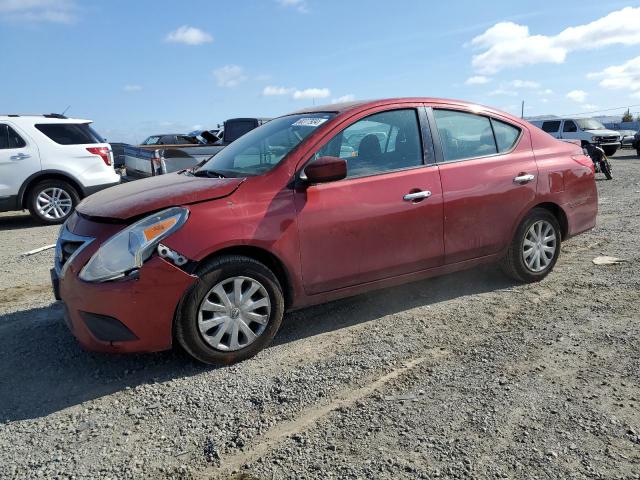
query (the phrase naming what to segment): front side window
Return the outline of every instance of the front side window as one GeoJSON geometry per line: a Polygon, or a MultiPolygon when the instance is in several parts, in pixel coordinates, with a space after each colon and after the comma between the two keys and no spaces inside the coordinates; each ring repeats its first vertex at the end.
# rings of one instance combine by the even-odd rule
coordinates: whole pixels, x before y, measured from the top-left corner
{"type": "Polygon", "coordinates": [[[347,177],[358,177],[415,167],[423,165],[423,155],[420,130],[417,113],[414,109],[402,109],[378,113],[357,121],[333,137],[321,150],[316,153],[315,157],[328,156],[340,157],[347,161],[347,177]]]}
{"type": "Polygon", "coordinates": [[[150,136],[152,137],[148,137],[142,144],[143,145],[155,145],[159,143],[160,139],[160,137],[158,136],[150,136]]]}
{"type": "Polygon", "coordinates": [[[474,114],[458,111],[434,109],[434,115],[442,146],[445,161],[452,161],[497,154],[498,152],[490,120],[486,117],[474,114]]]}
{"type": "Polygon", "coordinates": [[[63,145],[78,145],[104,143],[104,139],[87,123],[80,123],[76,124],[70,123],[54,123],[50,124],[36,124],[35,127],[54,142],[63,145]]]}
{"type": "Polygon", "coordinates": [[[0,124],[0,149],[14,149],[26,147],[26,143],[14,129],[8,125],[4,124],[0,124]]]}
{"type": "Polygon", "coordinates": [[[260,175],[270,170],[283,160],[285,156],[318,128],[335,116],[335,113],[327,112],[290,115],[277,118],[243,135],[213,157],[193,174],[204,176],[209,175],[221,175],[227,177],[240,177],[260,175]]]}
{"type": "Polygon", "coordinates": [[[563,128],[563,132],[571,133],[573,132],[577,132],[577,127],[574,121],[565,121],[564,124],[563,128]]]}
{"type": "Polygon", "coordinates": [[[541,127],[542,130],[548,133],[554,133],[558,131],[560,127],[561,121],[557,120],[557,121],[544,121],[541,127]]]}

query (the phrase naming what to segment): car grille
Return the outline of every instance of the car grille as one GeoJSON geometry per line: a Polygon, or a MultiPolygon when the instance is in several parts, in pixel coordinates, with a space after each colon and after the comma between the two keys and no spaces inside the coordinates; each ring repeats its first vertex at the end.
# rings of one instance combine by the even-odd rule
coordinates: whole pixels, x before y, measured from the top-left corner
{"type": "Polygon", "coordinates": [[[68,265],[74,257],[82,251],[85,247],[91,243],[94,239],[90,237],[85,237],[73,234],[67,228],[65,224],[61,230],[61,232],[56,245],[55,258],[55,268],[59,277],[62,277],[68,265]]]}
{"type": "Polygon", "coordinates": [[[615,142],[619,141],[619,137],[617,136],[600,136],[602,137],[597,137],[599,142],[615,142]]]}

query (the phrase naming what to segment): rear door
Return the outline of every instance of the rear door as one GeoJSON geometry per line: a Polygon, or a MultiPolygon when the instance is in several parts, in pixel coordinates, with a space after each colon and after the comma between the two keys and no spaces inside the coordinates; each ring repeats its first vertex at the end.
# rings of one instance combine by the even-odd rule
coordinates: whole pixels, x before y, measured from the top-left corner
{"type": "Polygon", "coordinates": [[[529,134],[525,129],[498,118],[456,108],[452,109],[434,108],[430,116],[437,128],[437,150],[444,200],[444,235],[445,263],[450,264],[497,253],[510,242],[515,223],[536,197],[538,170],[532,151],[529,134]]]}
{"type": "Polygon", "coordinates": [[[17,196],[20,188],[28,177],[34,173],[38,172],[41,168],[38,149],[33,141],[28,138],[23,132],[19,132],[17,127],[8,123],[0,123],[0,201],[9,197],[17,196]]]}
{"type": "Polygon", "coordinates": [[[360,114],[332,136],[311,159],[329,155],[344,158],[348,165],[348,177],[343,180],[311,186],[295,191],[303,282],[307,293],[314,294],[418,271],[441,265],[443,260],[442,213],[442,198],[438,168],[433,161],[431,138],[420,127],[427,124],[424,110],[420,105],[405,105],[395,108],[387,106],[360,114]]]}

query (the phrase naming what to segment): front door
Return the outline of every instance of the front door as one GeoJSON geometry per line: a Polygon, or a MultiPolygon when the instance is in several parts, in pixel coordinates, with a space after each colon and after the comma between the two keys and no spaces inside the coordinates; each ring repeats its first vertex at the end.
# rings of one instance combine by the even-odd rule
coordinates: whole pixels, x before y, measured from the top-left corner
{"type": "Polygon", "coordinates": [[[447,109],[433,109],[442,149],[440,172],[444,197],[444,225],[445,263],[449,264],[498,253],[510,242],[515,221],[521,216],[535,198],[538,172],[527,131],[515,125],[490,117],[463,111],[447,109]]]}
{"type": "MultiPolygon", "coordinates": [[[[339,156],[348,162],[348,175],[346,179],[329,183],[313,185],[297,190],[295,199],[300,242],[301,262],[304,286],[307,293],[314,294],[418,271],[441,265],[443,260],[442,197],[438,168],[431,162],[432,154],[425,155],[424,143],[432,141],[420,127],[428,128],[419,119],[419,105],[375,112],[371,114],[360,114],[349,126],[333,136],[314,156],[339,156]]],[[[432,152],[430,142],[426,151],[432,152]]]]}

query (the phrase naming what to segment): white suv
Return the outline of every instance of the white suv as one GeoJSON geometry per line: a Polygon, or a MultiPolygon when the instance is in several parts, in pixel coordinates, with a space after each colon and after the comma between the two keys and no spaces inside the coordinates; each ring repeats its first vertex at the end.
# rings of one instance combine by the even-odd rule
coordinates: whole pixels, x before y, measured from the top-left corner
{"type": "Polygon", "coordinates": [[[112,149],[92,128],[89,120],[72,119],[56,114],[43,115],[0,115],[0,211],[20,210],[26,208],[40,221],[47,224],[63,223],[81,199],[99,190],[120,183],[120,176],[114,171],[112,149]]]}
{"type": "Polygon", "coordinates": [[[611,156],[621,147],[620,136],[618,132],[606,129],[599,121],[588,118],[569,118],[563,119],[558,118],[554,119],[531,121],[531,123],[540,128],[546,132],[559,139],[563,139],[580,140],[583,146],[588,143],[599,146],[602,148],[607,156],[611,156]]]}

